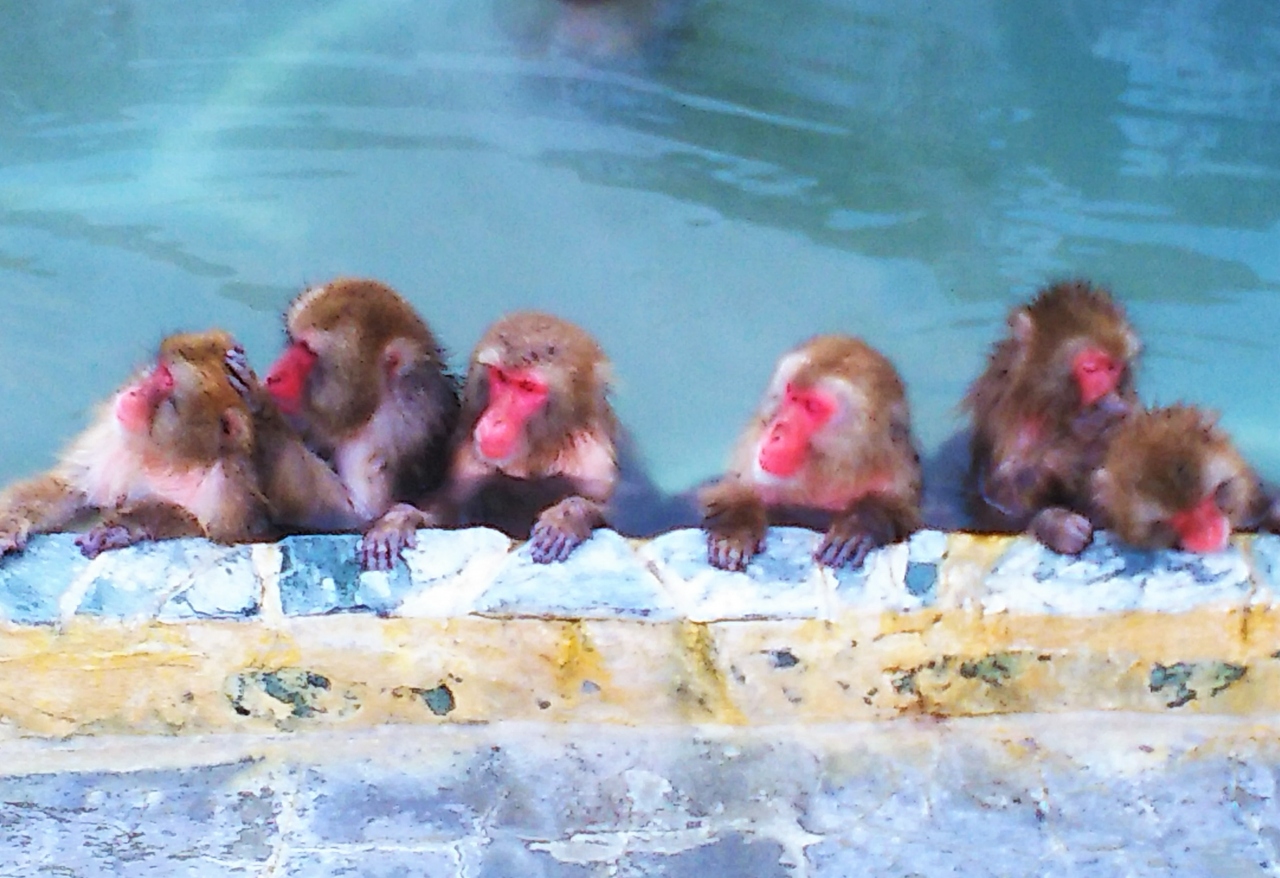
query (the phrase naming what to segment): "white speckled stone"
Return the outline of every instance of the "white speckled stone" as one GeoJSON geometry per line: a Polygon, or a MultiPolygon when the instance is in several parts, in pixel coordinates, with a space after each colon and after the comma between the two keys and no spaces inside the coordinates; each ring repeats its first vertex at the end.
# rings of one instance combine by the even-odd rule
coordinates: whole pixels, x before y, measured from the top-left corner
{"type": "Polygon", "coordinates": [[[674,597],[681,615],[696,622],[742,619],[782,618],[827,618],[829,611],[829,586],[821,567],[811,558],[821,539],[820,534],[804,528],[775,527],[768,530],[764,551],[754,556],[744,572],[729,572],[712,567],[707,561],[706,535],[701,529],[678,530],[657,537],[641,548],[638,553],[651,564],[674,597]]]}
{"type": "Polygon", "coordinates": [[[250,616],[257,612],[260,597],[258,584],[252,568],[249,546],[223,546],[201,539],[179,539],[148,543],[104,553],[89,563],[67,593],[62,608],[79,614],[128,619],[156,618],[174,620],[201,617],[218,618],[250,616]]]}
{"type": "Polygon", "coordinates": [[[1243,606],[1248,602],[1252,587],[1247,559],[1235,544],[1222,552],[1207,554],[1139,551],[1121,544],[1108,533],[1098,532],[1090,546],[1078,556],[1058,555],[1027,536],[1015,540],[986,577],[983,604],[986,611],[1078,615],[1137,610],[1181,613],[1206,606],[1243,606]]]}
{"type": "Polygon", "coordinates": [[[493,575],[506,561],[512,545],[510,538],[495,530],[487,528],[473,528],[464,530],[421,530],[417,532],[416,547],[404,550],[403,557],[412,578],[412,588],[405,596],[395,615],[410,617],[450,617],[466,615],[476,609],[478,600],[487,588],[493,575]]]}
{"type": "Polygon", "coordinates": [[[916,533],[905,543],[890,545],[871,553],[860,568],[855,569],[844,567],[830,572],[836,582],[835,603],[838,608],[868,608],[901,611],[916,610],[935,602],[940,567],[947,550],[947,534],[929,530],[916,533]]]}
{"type": "Polygon", "coordinates": [[[675,609],[655,578],[646,568],[626,539],[612,530],[598,529],[562,563],[538,564],[531,559],[527,543],[507,556],[495,575],[491,584],[476,601],[476,612],[489,615],[553,618],[624,618],[669,619],[674,617],[675,609]]]}
{"type": "Polygon", "coordinates": [[[1259,587],[1257,598],[1259,602],[1271,604],[1280,603],[1280,536],[1268,534],[1260,534],[1253,540],[1252,551],[1259,587]]]}

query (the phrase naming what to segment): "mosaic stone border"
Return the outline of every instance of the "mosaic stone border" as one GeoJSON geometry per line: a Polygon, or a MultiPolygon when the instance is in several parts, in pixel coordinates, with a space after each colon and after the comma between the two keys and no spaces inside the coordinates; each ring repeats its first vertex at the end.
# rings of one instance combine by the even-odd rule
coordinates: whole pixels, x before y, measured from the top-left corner
{"type": "Polygon", "coordinates": [[[817,533],[778,527],[744,574],[709,568],[701,532],[681,529],[644,542],[601,530],[562,565],[537,565],[523,546],[492,530],[422,531],[402,564],[388,574],[358,571],[354,536],[301,536],[270,544],[224,547],[196,539],[157,543],[84,559],[68,534],[34,538],[26,553],[0,561],[0,727],[16,734],[58,735],[100,732],[172,733],[519,719],[563,722],[768,724],[876,719],[915,713],[947,716],[1099,709],[1245,714],[1280,710],[1280,536],[1237,536],[1228,550],[1211,555],[1135,552],[1102,535],[1078,558],[1054,555],[1028,539],[927,531],[878,552],[858,571],[830,571],[811,562],[817,533]]]}

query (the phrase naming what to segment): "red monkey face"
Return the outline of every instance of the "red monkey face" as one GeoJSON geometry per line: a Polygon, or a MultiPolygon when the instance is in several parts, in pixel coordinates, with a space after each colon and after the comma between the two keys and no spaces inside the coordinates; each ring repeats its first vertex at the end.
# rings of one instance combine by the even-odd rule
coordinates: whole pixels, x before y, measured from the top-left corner
{"type": "Polygon", "coordinates": [[[1180,511],[1172,516],[1170,523],[1177,534],[1179,547],[1187,551],[1206,553],[1220,551],[1226,547],[1231,533],[1231,525],[1227,517],[1219,508],[1213,497],[1207,497],[1198,503],[1180,511]]]}
{"type": "Polygon", "coordinates": [[[1076,354],[1072,361],[1072,375],[1078,387],[1082,407],[1091,407],[1106,397],[1116,392],[1123,376],[1124,366],[1122,362],[1096,347],[1089,347],[1076,354]]]}
{"type": "Polygon", "coordinates": [[[304,342],[295,340],[286,349],[270,369],[265,379],[266,388],[282,411],[287,415],[297,415],[300,411],[307,378],[316,362],[317,354],[304,342]]]}
{"type": "Polygon", "coordinates": [[[488,403],[474,430],[474,439],[479,454],[488,460],[498,462],[508,460],[519,449],[529,421],[545,404],[549,396],[549,385],[535,368],[512,369],[490,364],[487,368],[488,386],[488,403]]]}
{"type": "Polygon", "coordinates": [[[117,398],[115,406],[115,414],[120,424],[128,431],[134,433],[145,433],[149,431],[156,408],[172,394],[174,389],[174,379],[167,365],[161,359],[149,372],[136,382],[124,389],[117,398]]]}
{"type": "Polygon", "coordinates": [[[809,455],[810,443],[814,435],[832,419],[840,405],[830,392],[815,387],[799,388],[789,383],[777,412],[765,428],[758,450],[758,464],[765,473],[781,478],[790,478],[800,470],[809,455]]]}

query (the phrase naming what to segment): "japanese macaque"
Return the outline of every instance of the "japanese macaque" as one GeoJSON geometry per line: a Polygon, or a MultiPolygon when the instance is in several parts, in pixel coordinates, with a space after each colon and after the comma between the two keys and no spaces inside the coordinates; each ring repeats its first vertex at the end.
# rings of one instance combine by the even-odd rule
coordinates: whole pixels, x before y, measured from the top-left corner
{"type": "MultiPolygon", "coordinates": [[[[414,535],[395,524],[382,528],[380,519],[390,512],[416,511],[409,505],[441,486],[448,462],[448,442],[460,411],[455,380],[445,369],[443,352],[424,320],[393,289],[374,280],[341,278],[302,293],[285,313],[289,345],[265,376],[265,388],[289,425],[299,430],[308,448],[327,461],[345,489],[356,527],[368,526],[358,552],[366,569],[389,569],[404,547],[413,544],[414,535]]],[[[290,469],[277,460],[263,461],[264,471],[278,473],[287,482],[301,466],[295,458],[290,469]]],[[[323,525],[303,509],[297,512],[303,525],[323,525]]],[[[339,514],[330,523],[349,530],[339,514]]],[[[242,384],[252,386],[252,375],[241,373],[242,384]]],[[[311,477],[304,473],[300,482],[307,484],[311,477]]]]}
{"type": "Polygon", "coordinates": [[[970,474],[976,518],[981,526],[1004,530],[1027,530],[1054,551],[1074,555],[1091,541],[1093,528],[1087,513],[1090,478],[1101,462],[1109,434],[1134,409],[1133,367],[1140,345],[1123,312],[1106,291],[1081,281],[1053,284],[1028,304],[1013,310],[1008,319],[1009,335],[994,346],[987,368],[971,386],[963,403],[973,416],[970,474]]]}
{"type": "Polygon", "coordinates": [[[1196,552],[1213,552],[1225,548],[1234,529],[1277,529],[1280,507],[1265,495],[1259,479],[1212,417],[1193,407],[1180,405],[1134,414],[1114,430],[1100,468],[1091,476],[1095,518],[1126,542],[1143,550],[1176,548],[1196,552]]]}
{"type": "Polygon", "coordinates": [[[768,523],[818,524],[827,530],[814,559],[830,567],[860,566],[870,550],[904,539],[919,527],[921,467],[911,434],[909,413],[902,382],[889,360],[857,338],[828,334],[812,339],[781,358],[759,409],[739,441],[726,476],[699,493],[708,543],[708,562],[721,569],[742,570],[762,547],[768,523]]]}
{"type": "Polygon", "coordinates": [[[254,436],[253,418],[246,404],[228,380],[223,361],[235,341],[223,331],[210,332],[175,335],[163,340],[155,364],[114,394],[87,429],[72,442],[52,470],[0,492],[0,554],[23,551],[31,534],[56,531],[96,513],[102,518],[76,541],[87,557],[142,541],[199,535],[227,544],[263,537],[268,531],[269,509],[252,464],[254,436]]]}
{"type": "MultiPolygon", "coordinates": [[[[518,312],[500,319],[487,330],[472,354],[463,392],[462,409],[448,484],[445,516],[455,524],[492,526],[517,539],[527,536],[532,559],[540,563],[564,560],[605,521],[605,509],[617,484],[617,421],[607,397],[611,368],[602,350],[588,333],[561,318],[538,312],[518,312]]],[[[400,523],[403,530],[417,523],[409,516],[400,523]]]]}

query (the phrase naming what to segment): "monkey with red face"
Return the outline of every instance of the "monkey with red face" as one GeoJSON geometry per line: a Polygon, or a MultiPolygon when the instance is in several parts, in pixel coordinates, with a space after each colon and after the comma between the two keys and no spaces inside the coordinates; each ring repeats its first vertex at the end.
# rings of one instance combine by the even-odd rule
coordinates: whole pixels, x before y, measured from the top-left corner
{"type": "Polygon", "coordinates": [[[448,442],[459,413],[456,382],[445,368],[443,353],[426,323],[402,297],[385,284],[369,279],[340,278],[302,293],[287,310],[288,346],[266,375],[263,395],[246,363],[230,363],[244,394],[258,409],[266,436],[259,462],[261,469],[279,482],[282,493],[295,486],[288,522],[305,529],[366,529],[360,547],[361,564],[368,569],[388,569],[405,545],[413,544],[413,531],[381,526],[384,515],[396,516],[441,485],[448,463],[448,442]],[[312,453],[331,467],[350,510],[341,514],[332,498],[321,503],[322,515],[307,506],[314,485],[321,484],[326,497],[334,493],[311,461],[287,450],[287,445],[269,440],[283,435],[286,427],[298,430],[312,453]]]}
{"type": "Polygon", "coordinates": [[[55,531],[93,514],[102,518],[76,541],[87,556],[146,540],[201,536],[229,544],[268,536],[270,507],[253,467],[254,426],[251,414],[228,380],[223,361],[236,344],[224,331],[172,335],[162,342],[155,364],[116,393],[87,429],[72,441],[53,470],[0,491],[0,554],[23,551],[31,534],[55,531]]]}
{"type": "Polygon", "coordinates": [[[1220,551],[1227,546],[1232,530],[1259,528],[1275,531],[1280,524],[1280,504],[1267,496],[1257,475],[1212,418],[1194,407],[1181,405],[1135,413],[1114,430],[1100,468],[1091,475],[1091,498],[1094,518],[1129,544],[1142,549],[1179,549],[1196,552],[1220,551]]]}
{"type": "Polygon", "coordinates": [[[904,539],[918,528],[922,470],[910,431],[909,412],[902,383],[890,361],[861,341],[847,336],[831,335],[814,338],[780,359],[759,410],[740,439],[727,475],[700,493],[710,563],[722,569],[742,570],[762,545],[769,522],[826,526],[826,533],[816,552],[815,559],[826,566],[860,566],[870,550],[904,539]]]}
{"type": "Polygon", "coordinates": [[[605,521],[605,510],[618,481],[616,454],[617,421],[608,399],[610,365],[596,341],[579,327],[550,314],[521,311],[499,320],[485,333],[473,352],[464,387],[460,429],[450,473],[449,495],[460,523],[492,525],[516,537],[528,535],[533,559],[544,563],[563,559],[605,521]]]}
{"type": "Polygon", "coordinates": [[[458,525],[491,525],[516,539],[528,537],[532,560],[543,563],[563,560],[598,527],[605,523],[606,508],[618,483],[616,418],[608,399],[609,363],[593,337],[568,321],[540,312],[518,312],[500,319],[487,330],[472,353],[463,392],[462,407],[447,488],[428,513],[403,508],[382,525],[403,535],[426,522],[448,521],[458,525]]]}
{"type": "Polygon", "coordinates": [[[973,419],[970,474],[976,516],[981,525],[1000,530],[1027,530],[1055,551],[1072,554],[1081,551],[1092,538],[1093,525],[1088,516],[1090,477],[1100,464],[1110,435],[1137,405],[1132,376],[1140,345],[1123,312],[1105,290],[1077,281],[1052,285],[1009,315],[1009,335],[995,346],[986,369],[970,388],[964,402],[973,419]]]}

